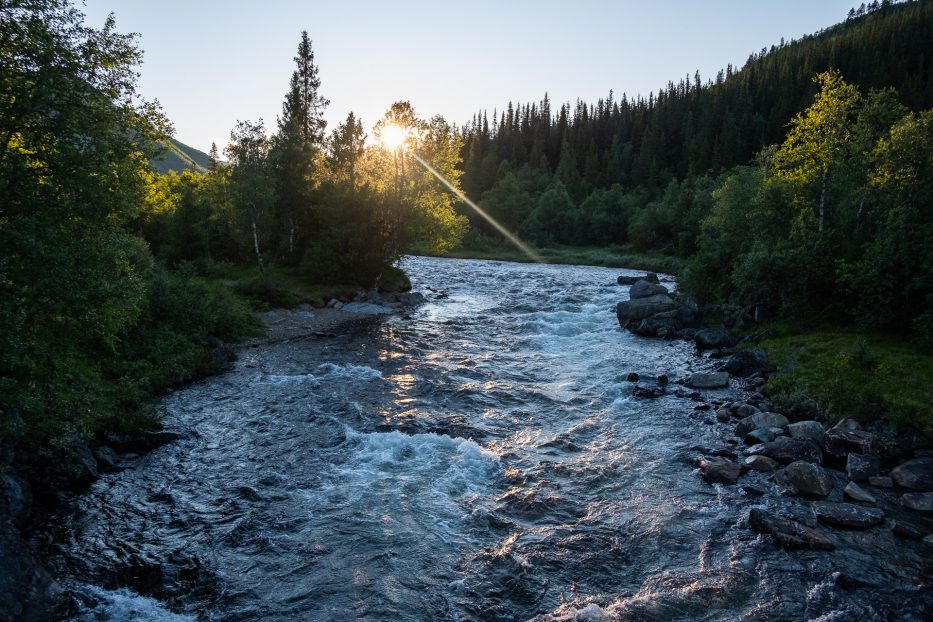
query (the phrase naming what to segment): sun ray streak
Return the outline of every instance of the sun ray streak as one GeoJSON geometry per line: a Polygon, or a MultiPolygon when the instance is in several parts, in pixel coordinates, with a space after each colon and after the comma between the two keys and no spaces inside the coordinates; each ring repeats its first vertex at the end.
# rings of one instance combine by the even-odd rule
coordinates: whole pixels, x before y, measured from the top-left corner
{"type": "Polygon", "coordinates": [[[471,200],[461,191],[451,183],[442,175],[415,153],[410,154],[461,200],[469,206],[521,251],[536,263],[546,263],[543,258],[515,235],[508,230],[471,200]]]}

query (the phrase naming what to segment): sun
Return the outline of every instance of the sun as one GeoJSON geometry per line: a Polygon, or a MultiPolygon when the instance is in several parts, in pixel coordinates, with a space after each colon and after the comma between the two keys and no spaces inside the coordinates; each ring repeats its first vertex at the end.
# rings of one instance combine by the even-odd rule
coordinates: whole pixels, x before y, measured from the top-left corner
{"type": "Polygon", "coordinates": [[[393,150],[402,147],[409,136],[410,132],[399,126],[394,124],[390,124],[383,127],[380,134],[380,141],[386,149],[393,150]]]}

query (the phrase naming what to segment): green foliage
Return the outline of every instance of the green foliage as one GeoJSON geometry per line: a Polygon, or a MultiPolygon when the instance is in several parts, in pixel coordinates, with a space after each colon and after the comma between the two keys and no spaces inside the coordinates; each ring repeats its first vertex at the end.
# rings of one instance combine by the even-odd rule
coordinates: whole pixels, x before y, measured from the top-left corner
{"type": "Polygon", "coordinates": [[[258,309],[281,308],[288,308],[295,307],[299,302],[299,298],[293,289],[277,273],[268,271],[252,278],[239,282],[235,286],[236,293],[248,299],[253,306],[258,309]]]}
{"type": "Polygon", "coordinates": [[[403,270],[393,266],[389,266],[380,276],[377,285],[379,291],[386,292],[400,292],[409,291],[412,286],[410,280],[403,270]]]}
{"type": "Polygon", "coordinates": [[[832,420],[849,416],[866,421],[885,418],[907,428],[930,430],[933,422],[929,405],[933,399],[933,355],[919,352],[911,345],[885,335],[842,330],[821,330],[804,332],[792,327],[779,336],[761,343],[779,372],[766,385],[765,392],[785,411],[805,416],[818,416],[832,420]]]}

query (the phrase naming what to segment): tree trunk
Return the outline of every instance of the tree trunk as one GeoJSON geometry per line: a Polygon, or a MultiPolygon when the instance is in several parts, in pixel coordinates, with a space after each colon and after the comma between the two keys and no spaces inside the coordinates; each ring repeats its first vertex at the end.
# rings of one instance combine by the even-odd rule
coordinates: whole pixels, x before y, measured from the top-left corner
{"type": "Polygon", "coordinates": [[[256,221],[254,216],[251,221],[253,241],[254,243],[254,250],[256,255],[259,268],[261,275],[265,278],[265,270],[261,255],[256,221]]]}
{"type": "Polygon", "coordinates": [[[820,195],[818,219],[819,219],[818,230],[821,234],[824,230],[825,212],[825,203],[827,179],[827,171],[824,170],[822,175],[821,184],[821,191],[820,195]]]}
{"type": "Polygon", "coordinates": [[[293,217],[289,217],[290,228],[289,237],[289,253],[290,257],[294,257],[294,248],[295,226],[293,217]]]}

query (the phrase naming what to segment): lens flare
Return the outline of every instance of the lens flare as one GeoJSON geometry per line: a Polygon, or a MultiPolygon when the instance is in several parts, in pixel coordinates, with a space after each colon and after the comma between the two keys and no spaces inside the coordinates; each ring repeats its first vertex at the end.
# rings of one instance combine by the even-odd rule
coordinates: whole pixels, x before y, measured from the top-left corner
{"type": "Polygon", "coordinates": [[[394,150],[404,145],[404,144],[410,133],[398,125],[390,124],[381,128],[380,141],[387,149],[394,150]]]}
{"type": "Polygon", "coordinates": [[[427,170],[431,173],[461,200],[469,206],[515,246],[532,260],[536,263],[546,263],[543,258],[482,209],[475,203],[468,198],[457,188],[420,157],[412,152],[412,156],[427,170]]]}

